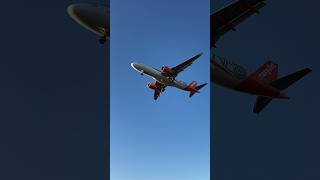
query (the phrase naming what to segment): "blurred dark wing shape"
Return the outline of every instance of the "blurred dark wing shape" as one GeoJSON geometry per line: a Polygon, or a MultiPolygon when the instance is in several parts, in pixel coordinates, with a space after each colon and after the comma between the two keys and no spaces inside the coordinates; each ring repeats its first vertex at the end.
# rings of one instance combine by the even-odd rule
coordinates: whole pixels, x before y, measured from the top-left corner
{"type": "Polygon", "coordinates": [[[211,15],[210,19],[211,37],[210,41],[211,45],[211,47],[214,47],[217,40],[226,33],[231,30],[235,30],[235,27],[242,22],[252,15],[259,12],[260,9],[265,6],[265,0],[238,0],[216,12],[212,14],[211,15]]]}

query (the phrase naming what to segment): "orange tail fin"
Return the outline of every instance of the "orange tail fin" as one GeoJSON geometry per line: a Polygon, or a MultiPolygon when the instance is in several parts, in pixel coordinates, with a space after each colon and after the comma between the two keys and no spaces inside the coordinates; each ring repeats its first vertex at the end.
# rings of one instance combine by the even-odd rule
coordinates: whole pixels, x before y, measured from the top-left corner
{"type": "Polygon", "coordinates": [[[257,80],[264,82],[271,82],[277,79],[278,73],[278,65],[272,62],[272,61],[268,61],[264,64],[259,68],[253,73],[254,74],[249,75],[257,80]]]}

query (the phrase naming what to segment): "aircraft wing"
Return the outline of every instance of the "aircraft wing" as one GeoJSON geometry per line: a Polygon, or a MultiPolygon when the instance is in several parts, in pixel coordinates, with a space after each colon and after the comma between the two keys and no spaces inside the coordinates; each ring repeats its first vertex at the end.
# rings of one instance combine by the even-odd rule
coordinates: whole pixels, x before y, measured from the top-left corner
{"type": "Polygon", "coordinates": [[[157,100],[160,95],[165,89],[166,86],[165,85],[160,83],[156,81],[155,85],[156,83],[156,89],[154,91],[154,100],[157,100]]]}
{"type": "Polygon", "coordinates": [[[176,76],[182,71],[188,67],[197,59],[203,54],[201,53],[199,54],[198,54],[189,59],[182,63],[176,66],[171,69],[173,71],[173,75],[176,76]]]}
{"type": "Polygon", "coordinates": [[[210,41],[211,45],[209,46],[214,47],[217,40],[226,33],[231,30],[235,30],[235,27],[242,22],[252,15],[256,13],[259,13],[259,9],[260,9],[265,6],[265,0],[237,0],[229,5],[214,13],[210,15],[211,36],[210,41]]]}

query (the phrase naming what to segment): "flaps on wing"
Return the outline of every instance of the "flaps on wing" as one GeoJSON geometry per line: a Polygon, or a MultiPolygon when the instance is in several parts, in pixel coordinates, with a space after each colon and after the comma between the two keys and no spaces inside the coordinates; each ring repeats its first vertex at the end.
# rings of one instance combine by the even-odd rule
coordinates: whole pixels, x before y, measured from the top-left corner
{"type": "Polygon", "coordinates": [[[265,0],[239,0],[231,4],[212,14],[211,13],[210,20],[211,36],[210,43],[211,43],[210,47],[214,47],[217,40],[223,35],[227,32],[231,30],[235,31],[235,27],[242,22],[252,15],[259,12],[260,9],[265,6],[265,0]]]}
{"type": "Polygon", "coordinates": [[[176,66],[171,69],[173,71],[174,75],[175,76],[188,67],[197,59],[204,53],[199,53],[201,54],[198,54],[189,59],[182,63],[176,66]]]}

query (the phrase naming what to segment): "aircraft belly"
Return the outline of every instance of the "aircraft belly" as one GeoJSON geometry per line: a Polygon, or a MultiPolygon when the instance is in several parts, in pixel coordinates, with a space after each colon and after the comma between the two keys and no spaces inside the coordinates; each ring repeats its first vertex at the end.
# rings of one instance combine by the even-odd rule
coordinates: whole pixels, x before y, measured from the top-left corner
{"type": "Polygon", "coordinates": [[[170,79],[168,77],[164,76],[158,71],[151,69],[147,69],[143,71],[145,72],[144,73],[150,76],[160,83],[162,84],[169,85],[172,83],[170,79]]]}
{"type": "Polygon", "coordinates": [[[172,83],[172,87],[173,86],[177,88],[182,90],[186,90],[186,89],[188,85],[182,82],[176,80],[172,83]]]}
{"type": "Polygon", "coordinates": [[[210,74],[211,81],[217,84],[228,88],[232,88],[236,87],[237,83],[238,85],[240,81],[239,79],[235,77],[231,74],[216,66],[211,63],[211,76],[210,74]]]}
{"type": "Polygon", "coordinates": [[[84,4],[82,5],[78,5],[72,10],[74,11],[70,11],[75,20],[80,24],[87,29],[100,36],[104,36],[105,33],[109,31],[109,12],[108,7],[102,6],[98,6],[90,4],[84,4]]]}
{"type": "Polygon", "coordinates": [[[96,14],[93,14],[90,19],[91,19],[90,23],[91,21],[90,27],[92,27],[92,28],[100,33],[102,33],[102,29],[103,30],[107,31],[109,29],[108,27],[109,21],[107,8],[103,9],[101,8],[97,10],[96,14]]]}

